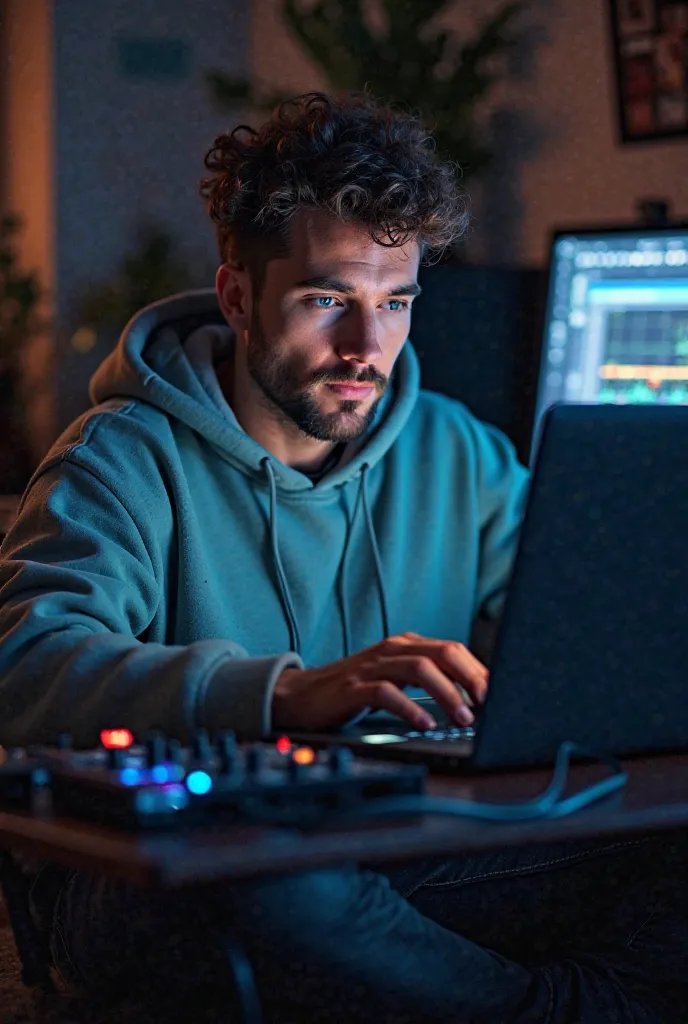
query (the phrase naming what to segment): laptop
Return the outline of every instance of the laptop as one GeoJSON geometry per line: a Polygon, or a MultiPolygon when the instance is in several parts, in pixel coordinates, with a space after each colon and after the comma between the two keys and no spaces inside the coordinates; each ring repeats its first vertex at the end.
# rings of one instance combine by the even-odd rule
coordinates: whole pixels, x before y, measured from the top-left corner
{"type": "Polygon", "coordinates": [[[472,729],[459,729],[431,702],[426,703],[439,727],[423,734],[387,713],[373,713],[349,728],[317,733],[293,732],[289,738],[312,746],[347,745],[358,755],[426,763],[432,770],[445,772],[551,764],[562,741],[570,740],[594,752],[625,756],[688,748],[688,406],[673,405],[557,404],[544,414],[523,526],[492,662],[488,695],[472,729]]]}

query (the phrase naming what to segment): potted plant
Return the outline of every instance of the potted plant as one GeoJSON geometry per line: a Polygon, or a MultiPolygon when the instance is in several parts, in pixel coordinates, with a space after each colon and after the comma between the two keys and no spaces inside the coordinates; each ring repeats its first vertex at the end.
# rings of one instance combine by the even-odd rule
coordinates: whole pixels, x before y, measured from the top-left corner
{"type": "MultiPolygon", "coordinates": [[[[456,31],[439,29],[436,24],[450,5],[450,0],[380,0],[384,25],[375,31],[367,21],[362,0],[320,0],[306,7],[300,0],[282,0],[283,19],[314,62],[323,70],[329,84],[335,91],[369,91],[377,98],[418,112],[433,133],[442,156],[459,164],[465,181],[487,167],[492,153],[478,125],[476,110],[500,76],[502,70],[496,60],[515,44],[514,23],[525,4],[510,1],[483,23],[473,39],[461,42],[456,31]]],[[[213,98],[220,109],[234,109],[239,102],[261,109],[270,109],[287,97],[270,91],[262,83],[234,77],[213,69],[206,76],[213,98]]]]}
{"type": "Polygon", "coordinates": [[[72,346],[79,351],[85,352],[94,347],[99,335],[112,333],[116,337],[133,315],[146,305],[189,287],[190,276],[187,268],[176,255],[174,238],[163,228],[150,222],[140,225],[136,244],[126,257],[110,283],[92,286],[83,297],[81,305],[81,326],[72,338],[72,346]]]}

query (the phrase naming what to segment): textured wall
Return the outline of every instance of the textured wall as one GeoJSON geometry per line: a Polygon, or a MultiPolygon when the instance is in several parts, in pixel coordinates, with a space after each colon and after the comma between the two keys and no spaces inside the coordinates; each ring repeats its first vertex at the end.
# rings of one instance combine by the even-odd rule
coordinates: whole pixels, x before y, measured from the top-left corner
{"type": "MultiPolygon", "coordinates": [[[[489,263],[540,264],[545,260],[551,227],[626,220],[635,216],[635,198],[650,194],[671,198],[677,214],[688,217],[688,139],[623,147],[618,144],[606,0],[532,0],[522,22],[526,28],[524,44],[512,63],[510,81],[497,90],[482,114],[487,130],[493,134],[497,161],[494,174],[481,187],[473,186],[475,218],[470,254],[489,263]]],[[[275,86],[295,91],[324,86],[324,79],[286,32],[279,19],[280,0],[253,0],[252,61],[255,74],[275,86]]],[[[445,21],[470,34],[477,20],[501,5],[501,0],[459,0],[445,21]]]]}
{"type": "Polygon", "coordinates": [[[52,199],[56,238],[55,263],[58,362],[55,413],[57,430],[85,407],[87,379],[104,354],[99,348],[84,356],[70,350],[67,343],[78,322],[78,307],[86,285],[106,280],[133,244],[137,225],[142,218],[154,218],[169,226],[180,243],[180,250],[199,284],[211,281],[216,258],[213,236],[196,193],[204,153],[216,133],[224,127],[224,119],[213,110],[201,76],[206,68],[220,66],[241,74],[247,59],[248,13],[242,0],[171,0],[108,0],[98,3],[88,0],[57,1],[52,6],[54,137],[52,199]],[[120,42],[125,39],[179,42],[187,51],[179,74],[128,75],[120,59],[120,42]]]}
{"type": "Polygon", "coordinates": [[[170,227],[198,285],[212,281],[216,258],[214,238],[196,191],[204,153],[226,120],[214,110],[202,76],[206,69],[217,66],[242,75],[249,65],[249,5],[243,0],[73,0],[3,0],[0,9],[4,55],[0,71],[4,144],[0,153],[3,206],[21,212],[28,224],[21,250],[25,265],[38,267],[53,296],[52,364],[48,351],[32,360],[32,369],[49,381],[49,414],[42,417],[37,444],[39,449],[87,405],[87,379],[105,353],[102,343],[86,355],[75,352],[68,343],[79,322],[79,311],[85,288],[107,281],[134,243],[139,221],[152,219],[170,227]],[[176,70],[144,60],[138,70],[122,58],[121,43],[134,41],[134,58],[151,43],[180,47],[184,58],[176,70]]]}

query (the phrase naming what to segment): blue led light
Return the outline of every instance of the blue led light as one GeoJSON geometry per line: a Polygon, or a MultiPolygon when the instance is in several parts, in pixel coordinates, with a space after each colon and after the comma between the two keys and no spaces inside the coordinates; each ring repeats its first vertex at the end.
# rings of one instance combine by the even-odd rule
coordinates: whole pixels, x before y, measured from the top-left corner
{"type": "Polygon", "coordinates": [[[159,764],[154,766],[150,771],[151,780],[157,783],[163,783],[168,782],[170,778],[170,774],[167,766],[163,764],[159,764]]]}
{"type": "Polygon", "coordinates": [[[121,770],[119,774],[120,782],[126,786],[131,786],[135,785],[140,781],[141,775],[140,771],[135,768],[128,767],[121,770]]]}
{"type": "Polygon", "coordinates": [[[213,783],[209,774],[203,771],[198,770],[190,773],[185,780],[186,788],[192,793],[196,795],[203,795],[211,790],[213,783]]]}

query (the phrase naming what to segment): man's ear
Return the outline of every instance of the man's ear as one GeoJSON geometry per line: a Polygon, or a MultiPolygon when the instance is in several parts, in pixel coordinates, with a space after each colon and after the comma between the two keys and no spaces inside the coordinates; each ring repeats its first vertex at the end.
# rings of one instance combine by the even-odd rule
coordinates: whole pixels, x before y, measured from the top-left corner
{"type": "Polygon", "coordinates": [[[245,265],[238,262],[222,263],[218,270],[216,276],[216,291],[220,308],[225,318],[239,338],[249,329],[251,319],[252,299],[250,275],[245,265]]]}

